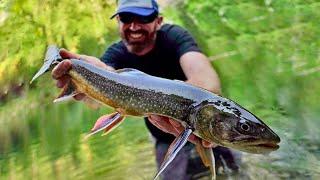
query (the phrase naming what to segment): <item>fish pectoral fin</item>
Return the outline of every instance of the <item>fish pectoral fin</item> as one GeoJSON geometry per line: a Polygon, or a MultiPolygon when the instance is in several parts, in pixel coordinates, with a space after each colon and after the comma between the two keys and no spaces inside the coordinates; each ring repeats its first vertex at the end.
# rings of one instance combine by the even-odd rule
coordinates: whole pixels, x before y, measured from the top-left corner
{"type": "Polygon", "coordinates": [[[65,101],[71,100],[75,95],[79,94],[76,90],[76,89],[72,82],[70,80],[70,82],[66,84],[63,88],[62,92],[60,94],[53,102],[55,103],[65,101]]]}
{"type": "Polygon", "coordinates": [[[158,178],[158,177],[163,171],[172,161],[176,156],[177,154],[187,142],[188,141],[188,137],[191,135],[193,130],[190,128],[186,128],[171,144],[168,149],[168,150],[160,167],[159,170],[154,178],[154,180],[158,178]]]}
{"type": "Polygon", "coordinates": [[[212,180],[214,180],[216,179],[215,162],[214,154],[213,153],[212,148],[206,148],[200,143],[199,142],[196,146],[196,149],[200,156],[205,166],[210,168],[212,180]]]}
{"type": "Polygon", "coordinates": [[[103,130],[104,130],[103,136],[110,132],[119,125],[124,120],[124,116],[123,116],[118,112],[116,112],[111,114],[101,116],[96,122],[94,126],[88,134],[86,135],[86,139],[95,134],[103,130]]]}

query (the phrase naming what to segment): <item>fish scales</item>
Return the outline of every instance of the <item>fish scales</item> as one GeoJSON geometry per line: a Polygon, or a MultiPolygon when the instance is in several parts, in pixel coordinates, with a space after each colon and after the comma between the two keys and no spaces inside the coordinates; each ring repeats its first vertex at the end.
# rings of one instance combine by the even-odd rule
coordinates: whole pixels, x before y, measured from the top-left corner
{"type": "MultiPolygon", "coordinates": [[[[126,114],[131,115],[138,115],[155,114],[164,115],[178,120],[187,119],[185,118],[189,113],[189,106],[196,101],[189,99],[173,94],[167,94],[163,92],[152,89],[153,84],[149,84],[149,88],[132,88],[131,84],[120,83],[107,77],[117,76],[117,73],[109,72],[104,72],[104,74],[98,73],[93,72],[90,68],[82,66],[79,62],[73,60],[73,65],[72,69],[70,73],[74,78],[79,80],[74,84],[79,84],[80,81],[85,87],[90,89],[79,88],[83,91],[88,92],[89,96],[92,96],[96,99],[105,104],[110,105],[116,108],[120,108],[125,111],[126,114]]],[[[118,73],[119,78],[121,78],[121,73],[127,73],[125,72],[118,73]]],[[[130,75],[126,77],[130,79],[130,75]]]]}

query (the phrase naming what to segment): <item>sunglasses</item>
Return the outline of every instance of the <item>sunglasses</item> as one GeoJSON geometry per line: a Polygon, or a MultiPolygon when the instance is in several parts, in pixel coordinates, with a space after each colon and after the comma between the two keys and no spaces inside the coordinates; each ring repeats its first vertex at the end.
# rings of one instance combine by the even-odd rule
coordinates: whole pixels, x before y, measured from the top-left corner
{"type": "Polygon", "coordinates": [[[119,13],[119,18],[122,23],[126,24],[130,24],[135,21],[142,24],[147,24],[152,22],[157,18],[158,14],[156,13],[154,13],[148,16],[141,16],[130,13],[121,13],[120,15],[119,13]]]}

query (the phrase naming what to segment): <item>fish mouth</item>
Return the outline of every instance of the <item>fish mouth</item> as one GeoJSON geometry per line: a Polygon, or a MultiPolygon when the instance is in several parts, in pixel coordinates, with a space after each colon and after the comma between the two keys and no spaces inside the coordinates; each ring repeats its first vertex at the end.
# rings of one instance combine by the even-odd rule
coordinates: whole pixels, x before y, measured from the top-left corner
{"type": "Polygon", "coordinates": [[[236,143],[234,143],[234,145],[239,146],[240,150],[242,150],[246,152],[258,154],[266,154],[276,150],[279,149],[280,137],[276,135],[273,136],[268,138],[260,139],[256,137],[245,136],[235,140],[239,141],[236,143]]]}
{"type": "Polygon", "coordinates": [[[280,146],[275,142],[262,142],[264,143],[247,144],[246,146],[242,146],[242,148],[241,149],[246,152],[257,154],[267,154],[273,152],[271,151],[276,151],[280,146]]]}
{"type": "Polygon", "coordinates": [[[235,144],[232,145],[234,148],[239,150],[242,151],[255,154],[267,154],[278,149],[279,149],[280,146],[278,145],[279,141],[275,140],[276,141],[258,141],[254,142],[250,141],[245,141],[247,142],[242,141],[241,143],[239,142],[235,144]]]}
{"type": "Polygon", "coordinates": [[[279,147],[280,146],[276,143],[262,143],[260,144],[256,144],[251,146],[256,146],[256,147],[264,149],[277,150],[279,147]]]}
{"type": "Polygon", "coordinates": [[[262,149],[268,149],[273,151],[279,149],[279,145],[278,144],[280,143],[280,139],[279,136],[275,135],[274,138],[270,139],[272,140],[256,143],[257,144],[252,144],[252,145],[262,149]]]}

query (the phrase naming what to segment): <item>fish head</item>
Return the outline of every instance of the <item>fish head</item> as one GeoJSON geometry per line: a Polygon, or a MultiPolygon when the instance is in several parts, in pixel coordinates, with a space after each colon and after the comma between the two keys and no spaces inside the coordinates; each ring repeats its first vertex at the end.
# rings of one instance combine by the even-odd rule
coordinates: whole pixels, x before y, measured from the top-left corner
{"type": "Polygon", "coordinates": [[[201,107],[198,112],[197,117],[196,126],[201,135],[205,139],[221,145],[239,150],[245,152],[262,154],[271,152],[278,149],[280,140],[279,136],[261,120],[250,112],[244,108],[230,100],[224,98],[218,101],[208,103],[201,107]]]}

